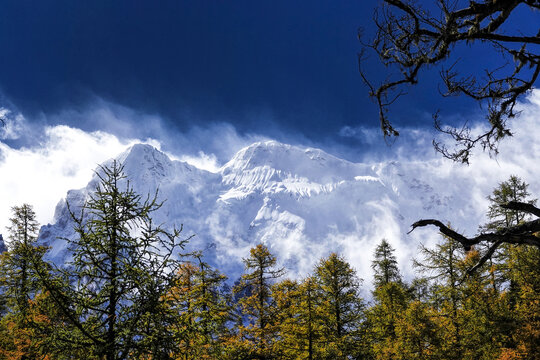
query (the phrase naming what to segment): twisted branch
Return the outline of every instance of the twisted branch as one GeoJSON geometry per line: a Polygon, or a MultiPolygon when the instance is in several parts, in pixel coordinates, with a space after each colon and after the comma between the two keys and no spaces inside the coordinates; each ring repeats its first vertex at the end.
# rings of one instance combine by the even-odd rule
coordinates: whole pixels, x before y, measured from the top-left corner
{"type": "Polygon", "coordinates": [[[504,228],[493,232],[483,233],[473,237],[467,237],[451,229],[438,220],[432,219],[426,219],[420,220],[412,224],[412,229],[407,233],[409,234],[417,228],[432,225],[438,227],[440,232],[453,240],[458,242],[464,247],[465,251],[470,251],[473,246],[482,243],[489,243],[487,252],[480,258],[479,262],[467,272],[472,273],[482,266],[493,255],[500,245],[504,243],[519,245],[526,245],[540,247],[540,209],[529,203],[512,201],[500,206],[506,209],[523,211],[538,217],[538,219],[524,222],[517,225],[504,228]]]}
{"type": "Polygon", "coordinates": [[[387,116],[388,108],[396,98],[404,94],[402,86],[417,84],[421,72],[430,66],[443,64],[451,56],[456,45],[479,40],[492,46],[499,54],[504,65],[493,70],[487,70],[483,78],[472,76],[461,78],[452,68],[440,72],[447,91],[442,96],[464,95],[488,106],[486,117],[491,127],[481,135],[472,134],[467,125],[462,128],[444,127],[436,120],[436,129],[452,137],[456,145],[454,149],[449,149],[441,142],[434,142],[435,148],[448,158],[468,164],[472,148],[478,145],[496,155],[498,142],[504,137],[513,135],[506,124],[507,119],[517,115],[514,108],[519,98],[532,89],[540,74],[540,58],[533,47],[540,44],[540,31],[537,35],[504,32],[502,25],[509,21],[513,11],[520,5],[527,6],[532,10],[539,9],[538,0],[506,0],[475,2],[470,0],[468,7],[455,10],[456,4],[448,0],[438,0],[440,12],[437,17],[408,0],[384,0],[383,5],[375,14],[376,37],[369,43],[363,43],[365,49],[372,49],[385,67],[397,70],[398,77],[386,80],[376,87],[371,83],[361,64],[365,61],[365,50],[359,57],[359,67],[362,80],[369,86],[369,95],[378,103],[381,128],[385,137],[400,135],[387,116]]]}

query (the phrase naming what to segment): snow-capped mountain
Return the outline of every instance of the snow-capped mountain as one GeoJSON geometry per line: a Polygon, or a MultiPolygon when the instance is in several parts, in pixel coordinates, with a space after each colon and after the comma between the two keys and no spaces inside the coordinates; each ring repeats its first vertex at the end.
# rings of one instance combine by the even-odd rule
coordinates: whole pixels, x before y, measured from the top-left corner
{"type": "MultiPolygon", "coordinates": [[[[307,274],[319,259],[331,252],[340,252],[357,268],[359,275],[369,280],[373,249],[382,238],[389,240],[397,250],[398,258],[406,276],[410,267],[410,257],[414,255],[419,241],[437,238],[436,233],[422,230],[406,235],[412,223],[421,218],[438,218],[444,221],[451,221],[458,229],[472,229],[481,221],[481,214],[470,202],[472,183],[467,188],[467,180],[452,182],[455,172],[434,175],[429,169],[429,162],[403,164],[396,162],[369,164],[353,163],[333,156],[318,149],[297,147],[272,141],[254,143],[241,150],[215,174],[169,157],[150,145],[136,144],[116,158],[125,165],[125,171],[136,191],[142,194],[152,193],[159,187],[159,198],[166,201],[155,215],[155,222],[178,226],[183,223],[185,236],[196,234],[190,242],[191,249],[205,249],[209,261],[233,278],[242,271],[241,259],[247,255],[251,247],[261,242],[267,245],[293,277],[307,274]]],[[[53,223],[43,227],[40,236],[41,241],[51,246],[50,257],[58,262],[65,261],[67,255],[65,238],[73,237],[74,233],[66,202],[73,208],[81,205],[98,182],[95,176],[85,188],[68,192],[66,197],[57,206],[53,223]]]]}

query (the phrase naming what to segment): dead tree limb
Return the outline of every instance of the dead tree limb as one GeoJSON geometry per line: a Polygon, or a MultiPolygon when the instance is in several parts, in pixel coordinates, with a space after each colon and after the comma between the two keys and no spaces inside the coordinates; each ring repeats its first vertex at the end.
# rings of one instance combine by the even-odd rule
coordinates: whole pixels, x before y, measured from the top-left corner
{"type": "Polygon", "coordinates": [[[474,272],[488,260],[502,244],[506,243],[515,245],[532,246],[540,247],[540,209],[529,203],[513,201],[500,206],[506,209],[524,211],[536,216],[538,218],[530,221],[525,221],[517,225],[503,228],[493,232],[489,232],[481,233],[473,237],[467,237],[453,230],[438,220],[432,219],[426,219],[420,220],[412,224],[412,229],[407,233],[410,233],[419,227],[423,227],[431,225],[438,227],[440,232],[451,239],[460,243],[466,251],[470,251],[472,247],[481,243],[488,245],[488,250],[482,256],[477,264],[469,270],[469,273],[474,272]]]}
{"type": "MultiPolygon", "coordinates": [[[[472,133],[468,126],[457,128],[443,126],[436,117],[435,124],[437,129],[453,138],[456,147],[450,149],[443,143],[434,141],[434,146],[443,156],[468,164],[472,148],[479,145],[491,153],[497,153],[499,140],[513,134],[507,124],[507,120],[517,115],[515,105],[520,98],[533,88],[540,75],[540,56],[537,49],[540,44],[540,31],[525,35],[519,27],[502,26],[520,20],[512,16],[518,8],[529,9],[534,15],[540,6],[537,0],[499,0],[467,1],[441,0],[433,1],[433,5],[429,10],[413,0],[383,0],[382,4],[376,11],[374,18],[376,34],[372,41],[363,42],[364,49],[359,56],[359,67],[362,79],[368,85],[370,95],[377,103],[381,128],[384,136],[398,136],[399,132],[393,126],[388,117],[388,109],[395,99],[404,94],[403,87],[417,84],[421,73],[430,67],[437,66],[446,89],[442,96],[464,95],[487,107],[486,121],[490,124],[486,131],[479,134],[472,133]],[[494,55],[501,61],[492,69],[485,69],[484,74],[463,75],[464,70],[457,70],[457,60],[451,60],[457,44],[473,44],[483,46],[490,45],[494,55]],[[363,67],[368,49],[373,51],[392,75],[378,85],[373,85],[363,67]],[[450,60],[451,66],[443,67],[450,60]]],[[[362,42],[362,33],[358,35],[362,42]]]]}

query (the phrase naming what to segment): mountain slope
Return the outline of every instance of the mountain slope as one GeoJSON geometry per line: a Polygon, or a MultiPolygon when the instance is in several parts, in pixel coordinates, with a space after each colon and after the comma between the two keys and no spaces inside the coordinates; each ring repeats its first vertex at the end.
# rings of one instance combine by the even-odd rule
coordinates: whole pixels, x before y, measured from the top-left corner
{"type": "MultiPolygon", "coordinates": [[[[148,145],[134,145],[116,158],[125,165],[125,171],[136,191],[143,194],[152,193],[159,189],[159,198],[166,202],[155,215],[156,222],[171,225],[184,224],[185,235],[197,234],[189,244],[192,249],[205,249],[209,262],[217,266],[234,278],[242,271],[241,259],[247,255],[250,247],[260,242],[266,243],[290,271],[290,276],[300,276],[310,271],[315,262],[332,251],[342,252],[357,269],[362,277],[369,278],[372,250],[382,237],[387,238],[398,251],[398,258],[406,275],[410,266],[409,258],[415,253],[417,241],[427,233],[419,232],[410,236],[405,235],[411,223],[423,217],[437,217],[444,220],[458,218],[459,226],[468,228],[479,221],[479,217],[458,215],[478,212],[467,207],[468,193],[444,184],[450,174],[441,174],[439,180],[426,170],[430,163],[399,163],[357,164],[340,159],[317,149],[296,147],[273,141],[254,143],[241,150],[215,174],[202,170],[181,161],[171,160],[167,155],[148,145]]],[[[40,240],[52,247],[50,258],[59,263],[67,260],[66,241],[58,239],[74,237],[66,201],[76,210],[96,186],[97,179],[95,175],[86,188],[68,191],[66,198],[58,203],[53,224],[42,227],[40,240]]]]}

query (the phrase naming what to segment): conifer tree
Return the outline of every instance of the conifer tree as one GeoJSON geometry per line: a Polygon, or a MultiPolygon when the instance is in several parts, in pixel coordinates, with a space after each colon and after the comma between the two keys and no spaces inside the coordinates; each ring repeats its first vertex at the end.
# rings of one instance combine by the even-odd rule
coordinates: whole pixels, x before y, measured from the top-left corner
{"type": "Polygon", "coordinates": [[[8,252],[2,255],[2,286],[5,290],[1,292],[10,299],[11,307],[14,311],[20,313],[23,318],[25,318],[29,305],[28,303],[38,289],[35,274],[33,270],[33,263],[42,258],[45,248],[36,246],[39,229],[39,225],[32,207],[26,203],[21,206],[16,206],[11,209],[13,214],[8,228],[9,234],[8,236],[9,242],[8,252]]]}
{"type": "Polygon", "coordinates": [[[416,268],[427,277],[431,285],[431,301],[433,305],[437,310],[440,317],[440,325],[445,329],[444,342],[438,352],[443,354],[449,359],[460,359],[463,355],[463,333],[460,310],[464,296],[460,285],[465,274],[459,264],[464,258],[464,252],[462,246],[448,238],[443,236],[443,242],[432,249],[422,246],[420,249],[423,259],[415,259],[413,263],[416,268]]]}
{"type": "Polygon", "coordinates": [[[7,313],[2,317],[0,325],[0,336],[2,340],[0,353],[9,358],[18,359],[28,359],[37,357],[40,351],[38,345],[43,339],[36,336],[30,307],[33,299],[41,291],[36,272],[36,267],[44,266],[42,258],[47,248],[36,245],[39,229],[39,225],[36,219],[36,215],[31,205],[24,204],[12,207],[12,215],[8,229],[8,250],[0,255],[0,294],[4,299],[7,313]]]}
{"type": "Polygon", "coordinates": [[[246,318],[247,324],[239,326],[239,332],[237,338],[237,344],[245,349],[247,344],[250,354],[250,358],[262,360],[273,359],[274,355],[272,351],[273,345],[277,331],[276,314],[276,306],[272,291],[272,284],[284,274],[284,269],[280,268],[276,268],[276,258],[271,254],[266,246],[260,244],[251,249],[249,257],[244,259],[245,268],[245,272],[242,276],[241,281],[233,290],[237,293],[244,292],[246,295],[239,300],[242,315],[246,318]]]}
{"type": "Polygon", "coordinates": [[[162,206],[157,200],[157,194],[143,198],[133,190],[123,171],[123,167],[115,161],[109,166],[103,166],[95,173],[99,180],[94,193],[90,194],[79,212],[70,207],[70,213],[75,224],[76,238],[69,240],[73,258],[65,268],[58,269],[55,275],[40,273],[42,282],[53,300],[73,328],[68,332],[58,328],[57,340],[60,346],[69,344],[71,351],[85,350],[89,358],[95,357],[100,359],[113,360],[150,356],[155,359],[168,358],[174,346],[170,325],[176,319],[168,306],[166,295],[174,284],[174,276],[179,265],[178,252],[187,240],[178,241],[180,230],[166,231],[152,222],[151,214],[162,206]]]}
{"type": "Polygon", "coordinates": [[[280,359],[287,360],[291,360],[301,358],[305,348],[307,347],[302,325],[302,314],[303,312],[301,299],[302,295],[301,284],[294,280],[286,279],[275,284],[272,289],[272,293],[276,304],[276,315],[278,327],[278,332],[272,350],[273,355],[280,359]]]}
{"type": "Polygon", "coordinates": [[[396,334],[395,345],[396,353],[394,354],[396,359],[410,360],[417,359],[438,359],[442,360],[446,358],[440,356],[440,349],[442,345],[441,336],[441,326],[437,320],[438,318],[436,311],[429,303],[416,300],[408,304],[407,309],[398,317],[395,329],[396,334]]]}
{"type": "MultiPolygon", "coordinates": [[[[479,229],[482,231],[496,231],[518,225],[530,218],[530,214],[514,209],[505,208],[505,205],[511,202],[516,202],[534,205],[537,200],[529,198],[528,184],[518,177],[512,174],[509,179],[500,183],[493,191],[492,195],[488,196],[490,204],[487,214],[489,221],[479,229]]],[[[489,270],[493,287],[497,290],[509,282],[510,290],[513,290],[513,276],[509,273],[510,269],[506,265],[510,256],[513,251],[518,251],[515,245],[506,243],[498,247],[488,259],[489,270]]]]}
{"type": "Polygon", "coordinates": [[[382,285],[385,285],[391,282],[399,283],[402,282],[396,258],[394,254],[395,250],[391,246],[386,239],[382,239],[379,245],[376,247],[372,264],[372,268],[374,271],[374,287],[378,287],[382,285]]]}
{"type": "Polygon", "coordinates": [[[299,290],[298,318],[300,335],[298,335],[299,340],[303,340],[304,344],[304,354],[307,356],[301,357],[310,360],[316,359],[318,351],[317,350],[320,346],[323,326],[324,322],[321,305],[320,293],[316,279],[310,276],[305,279],[300,285],[299,290]]]}
{"type": "MultiPolygon", "coordinates": [[[[460,286],[462,293],[461,305],[458,311],[458,318],[461,328],[462,337],[459,344],[462,351],[462,359],[494,359],[501,353],[501,348],[509,345],[511,341],[510,336],[516,330],[511,309],[506,292],[500,292],[491,285],[491,276],[486,276],[486,271],[476,271],[465,278],[460,286]]],[[[463,273],[477,263],[481,254],[474,249],[467,253],[459,265],[463,273]]]]}
{"type": "Polygon", "coordinates": [[[531,216],[525,212],[513,209],[508,209],[500,206],[506,204],[512,201],[526,203],[533,205],[536,203],[536,199],[529,199],[530,194],[527,189],[529,185],[520,178],[512,174],[508,180],[501,182],[493,191],[492,195],[486,197],[490,202],[487,216],[490,221],[480,228],[487,230],[497,230],[517,225],[531,216]]]}
{"type": "Polygon", "coordinates": [[[321,329],[321,341],[316,348],[321,359],[346,359],[356,352],[355,345],[360,339],[361,335],[360,331],[363,318],[363,302],[359,294],[360,280],[357,276],[355,270],[339,255],[332,253],[329,257],[321,260],[315,268],[314,276],[318,286],[319,308],[319,316],[324,319],[321,329]]]}
{"type": "Polygon", "coordinates": [[[229,302],[222,289],[226,277],[217,271],[210,268],[203,260],[201,254],[194,254],[198,263],[187,262],[180,267],[175,284],[168,295],[171,306],[179,315],[177,322],[172,325],[178,349],[174,355],[175,359],[212,359],[221,357],[223,338],[228,334],[227,322],[231,320],[231,311],[229,302]]]}
{"type": "Polygon", "coordinates": [[[443,236],[443,242],[439,244],[433,249],[421,248],[423,259],[414,261],[414,265],[427,276],[431,284],[431,296],[429,303],[432,308],[432,319],[439,329],[438,334],[433,340],[441,343],[436,348],[435,354],[440,358],[447,359],[487,359],[496,358],[500,351],[501,346],[508,343],[508,336],[512,331],[510,318],[511,313],[507,297],[492,287],[490,275],[482,268],[473,273],[468,273],[468,269],[477,262],[480,254],[475,248],[465,253],[461,245],[447,237],[443,236]]]}
{"type": "MultiPolygon", "coordinates": [[[[540,342],[540,323],[533,314],[540,310],[538,303],[540,288],[540,250],[536,247],[523,247],[507,243],[503,243],[493,254],[486,263],[490,265],[488,271],[494,289],[500,292],[500,297],[505,299],[511,308],[511,312],[496,323],[495,327],[509,334],[513,334],[513,339],[503,344],[504,352],[515,352],[515,357],[532,358],[540,356],[539,352],[534,350],[538,347],[531,344],[540,342]]],[[[536,199],[531,199],[528,189],[528,184],[519,177],[512,175],[508,180],[501,182],[488,198],[491,203],[487,214],[489,222],[480,229],[485,230],[500,230],[518,226],[530,220],[530,214],[520,210],[507,208],[507,204],[516,203],[535,205],[536,199]]]]}
{"type": "Polygon", "coordinates": [[[540,249],[533,247],[516,247],[511,250],[507,260],[508,272],[510,276],[512,287],[509,291],[511,294],[511,304],[514,312],[512,319],[517,325],[513,333],[514,344],[506,347],[506,352],[513,354],[512,356],[508,356],[507,359],[536,359],[540,358],[540,322],[540,249]]]}
{"type": "Polygon", "coordinates": [[[373,293],[375,304],[368,310],[368,318],[370,334],[374,356],[378,359],[393,358],[397,358],[399,352],[397,347],[396,336],[396,328],[400,314],[404,312],[407,307],[408,299],[408,293],[406,288],[402,281],[396,258],[394,254],[395,251],[385,239],[382,239],[380,243],[375,250],[372,265],[374,272],[374,289],[373,293]]]}

